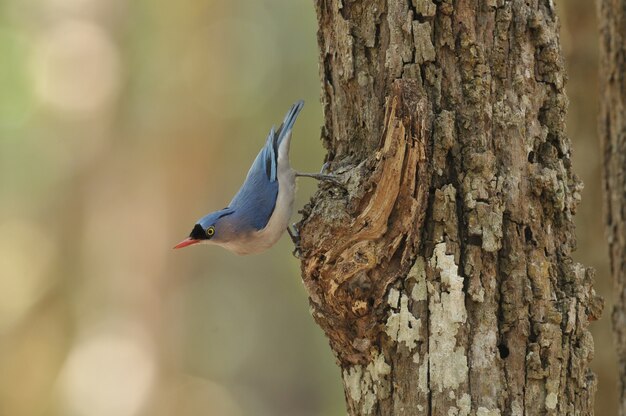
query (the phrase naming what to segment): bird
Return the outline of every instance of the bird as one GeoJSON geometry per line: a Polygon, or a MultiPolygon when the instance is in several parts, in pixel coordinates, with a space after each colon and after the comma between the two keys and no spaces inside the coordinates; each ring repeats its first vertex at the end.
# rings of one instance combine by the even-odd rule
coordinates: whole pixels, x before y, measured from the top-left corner
{"type": "Polygon", "coordinates": [[[273,125],[265,142],[250,168],[243,184],[226,208],[207,214],[196,222],[188,237],[176,245],[174,249],[200,244],[218,245],[240,255],[255,254],[263,252],[273,246],[287,229],[297,247],[297,233],[289,228],[289,222],[293,209],[295,197],[295,178],[300,176],[329,181],[338,184],[336,178],[332,175],[296,172],[291,168],[289,160],[289,150],[293,126],[305,102],[300,100],[291,106],[282,123],[276,130],[273,125]]]}

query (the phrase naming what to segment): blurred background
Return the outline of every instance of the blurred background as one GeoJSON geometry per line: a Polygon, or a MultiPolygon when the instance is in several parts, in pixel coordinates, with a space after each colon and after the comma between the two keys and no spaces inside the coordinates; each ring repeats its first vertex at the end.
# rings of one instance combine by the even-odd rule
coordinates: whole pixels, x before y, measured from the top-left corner
{"type": "MultiPolygon", "coordinates": [[[[220,249],[194,248],[173,252],[170,247],[188,234],[195,220],[207,212],[225,206],[242,181],[272,122],[279,123],[290,104],[299,97],[307,100],[292,145],[292,164],[302,171],[318,171],[324,157],[318,134],[322,121],[317,64],[316,27],[313,3],[278,0],[132,0],[5,0],[0,3],[0,301],[0,416],[154,416],[345,415],[340,375],[322,332],[314,325],[288,237],[268,253],[243,259],[220,249]]],[[[597,289],[608,301],[604,317],[593,325],[596,345],[595,370],[599,376],[598,415],[616,414],[616,369],[609,318],[612,296],[602,218],[599,148],[596,130],[598,106],[597,75],[598,45],[594,3],[587,0],[561,0],[558,5],[562,18],[562,39],[569,75],[569,133],[574,143],[574,168],[586,185],[577,219],[579,247],[575,259],[597,269],[597,289]]],[[[298,208],[314,193],[315,183],[300,181],[298,208]]]]}

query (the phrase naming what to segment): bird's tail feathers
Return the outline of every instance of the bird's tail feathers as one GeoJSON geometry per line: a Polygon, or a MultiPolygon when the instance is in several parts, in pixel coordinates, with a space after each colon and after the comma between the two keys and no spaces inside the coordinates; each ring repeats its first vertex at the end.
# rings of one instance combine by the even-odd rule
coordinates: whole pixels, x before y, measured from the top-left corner
{"type": "Polygon", "coordinates": [[[282,123],[277,130],[273,125],[266,140],[266,143],[259,156],[264,162],[264,168],[268,177],[271,181],[275,181],[277,177],[277,161],[279,152],[279,148],[284,139],[289,136],[289,135],[297,117],[304,105],[304,101],[300,100],[289,109],[282,123]]]}
{"type": "Polygon", "coordinates": [[[279,146],[283,139],[288,136],[292,129],[297,117],[302,109],[304,105],[304,100],[299,100],[291,106],[285,117],[283,122],[280,126],[276,132],[276,137],[277,143],[279,146]]]}

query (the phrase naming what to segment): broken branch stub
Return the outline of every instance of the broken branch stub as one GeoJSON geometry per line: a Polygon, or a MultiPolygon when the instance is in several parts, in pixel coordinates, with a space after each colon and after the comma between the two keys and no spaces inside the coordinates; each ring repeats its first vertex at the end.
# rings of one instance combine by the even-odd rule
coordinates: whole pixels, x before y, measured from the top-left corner
{"type": "Polygon", "coordinates": [[[428,172],[430,148],[429,140],[431,117],[427,99],[416,92],[420,90],[414,81],[394,81],[391,96],[387,98],[385,125],[380,147],[372,156],[356,164],[337,169],[336,173],[347,183],[347,195],[334,196],[329,189],[320,191],[303,211],[304,217],[300,224],[302,259],[302,278],[310,297],[313,316],[329,338],[333,350],[342,364],[368,363],[379,336],[385,333],[380,323],[384,321],[386,292],[389,285],[407,274],[421,240],[421,232],[426,210],[430,176],[428,172]]]}

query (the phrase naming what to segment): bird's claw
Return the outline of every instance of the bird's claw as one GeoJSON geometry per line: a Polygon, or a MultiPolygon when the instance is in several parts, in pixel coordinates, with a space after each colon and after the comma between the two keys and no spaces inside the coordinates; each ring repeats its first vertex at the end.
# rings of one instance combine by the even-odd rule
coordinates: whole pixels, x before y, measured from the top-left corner
{"type": "Polygon", "coordinates": [[[334,175],[318,173],[305,173],[297,172],[296,175],[298,177],[307,177],[315,179],[321,181],[325,181],[331,183],[336,186],[343,188],[341,189],[346,189],[346,185],[343,183],[334,175]]]}
{"type": "Polygon", "coordinates": [[[295,247],[292,253],[293,256],[299,259],[301,258],[300,237],[300,235],[295,225],[295,224],[292,225],[287,227],[287,230],[289,235],[293,242],[295,247]]]}

